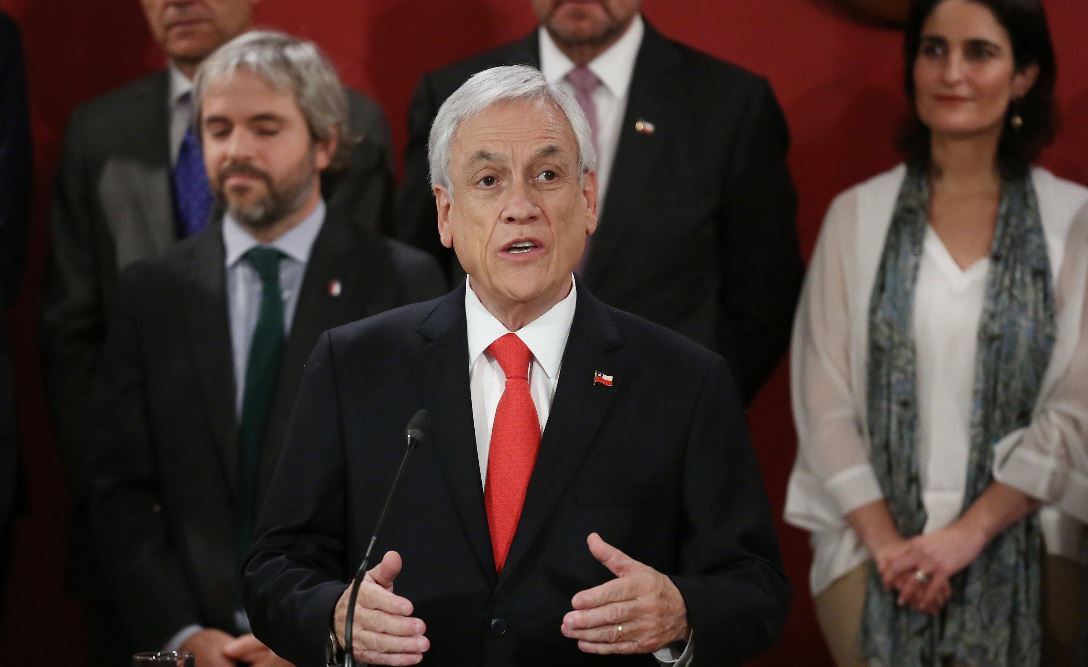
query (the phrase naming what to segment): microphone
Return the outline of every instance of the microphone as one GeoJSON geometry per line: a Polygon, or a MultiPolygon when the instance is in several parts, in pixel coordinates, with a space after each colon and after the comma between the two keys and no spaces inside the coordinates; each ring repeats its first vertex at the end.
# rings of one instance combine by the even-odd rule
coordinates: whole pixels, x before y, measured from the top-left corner
{"type": "Polygon", "coordinates": [[[417,411],[408,424],[405,431],[407,442],[406,449],[389,491],[362,561],[354,576],[349,597],[348,611],[345,624],[345,667],[355,667],[352,637],[354,613],[360,586],[365,576],[372,553],[387,514],[412,451],[426,440],[426,434],[430,427],[430,412],[424,408],[417,411]]]}

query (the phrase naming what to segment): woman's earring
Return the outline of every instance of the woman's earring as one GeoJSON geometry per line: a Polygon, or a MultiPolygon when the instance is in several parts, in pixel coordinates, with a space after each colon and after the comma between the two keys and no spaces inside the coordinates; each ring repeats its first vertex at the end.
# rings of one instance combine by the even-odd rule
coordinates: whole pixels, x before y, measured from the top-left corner
{"type": "Polygon", "coordinates": [[[1023,117],[1019,114],[1019,99],[1017,99],[1012,102],[1010,111],[1009,124],[1015,130],[1019,130],[1023,127],[1024,123],[1023,117]]]}

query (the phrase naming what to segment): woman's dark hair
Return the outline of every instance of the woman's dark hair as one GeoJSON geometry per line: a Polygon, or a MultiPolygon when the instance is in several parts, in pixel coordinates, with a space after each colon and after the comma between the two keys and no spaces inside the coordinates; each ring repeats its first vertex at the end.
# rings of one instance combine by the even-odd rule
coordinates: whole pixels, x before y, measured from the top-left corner
{"type": "MultiPolygon", "coordinates": [[[[997,158],[999,170],[1005,176],[1023,176],[1042,149],[1054,138],[1056,121],[1053,95],[1056,77],[1056,63],[1046,17],[1041,0],[968,0],[988,8],[1010,37],[1016,70],[1035,64],[1038,68],[1038,76],[1032,88],[1021,98],[1010,104],[999,142],[997,158]],[[1024,120],[1020,128],[1012,128],[1008,120],[1014,112],[1024,120]]],[[[930,130],[921,121],[916,112],[913,67],[919,51],[923,26],[930,15],[943,0],[913,0],[905,29],[904,52],[904,80],[906,96],[910,104],[910,114],[895,145],[908,162],[926,168],[930,166],[930,130]]]]}

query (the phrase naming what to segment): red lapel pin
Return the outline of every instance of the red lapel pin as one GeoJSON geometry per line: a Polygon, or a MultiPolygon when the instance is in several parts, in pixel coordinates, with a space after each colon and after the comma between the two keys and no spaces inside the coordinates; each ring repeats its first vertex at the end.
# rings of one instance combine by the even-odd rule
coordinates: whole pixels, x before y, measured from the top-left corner
{"type": "Polygon", "coordinates": [[[342,292],[342,284],[340,280],[336,279],[331,279],[328,284],[328,294],[332,297],[338,297],[342,292]]]}
{"type": "Polygon", "coordinates": [[[594,385],[602,385],[606,387],[612,387],[614,379],[612,375],[606,374],[600,371],[595,371],[593,379],[594,385]]]}

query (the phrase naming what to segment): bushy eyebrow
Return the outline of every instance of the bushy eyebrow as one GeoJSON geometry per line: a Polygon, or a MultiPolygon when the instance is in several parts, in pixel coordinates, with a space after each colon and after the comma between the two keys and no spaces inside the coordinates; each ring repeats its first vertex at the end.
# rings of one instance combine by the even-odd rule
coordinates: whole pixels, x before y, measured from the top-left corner
{"type": "Polygon", "coordinates": [[[468,166],[472,167],[479,163],[483,163],[501,161],[501,157],[497,154],[484,150],[477,150],[468,161],[468,166]]]}

